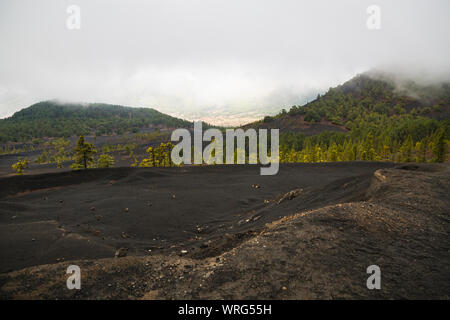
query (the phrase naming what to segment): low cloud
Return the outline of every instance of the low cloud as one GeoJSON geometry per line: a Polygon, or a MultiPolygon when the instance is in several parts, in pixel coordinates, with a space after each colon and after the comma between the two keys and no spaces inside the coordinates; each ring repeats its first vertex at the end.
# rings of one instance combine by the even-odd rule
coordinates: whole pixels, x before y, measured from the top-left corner
{"type": "Polygon", "coordinates": [[[370,30],[366,28],[367,7],[374,3],[367,1],[318,1],[306,3],[295,0],[272,1],[174,0],[131,1],[79,0],[75,2],[81,9],[81,30],[66,29],[67,2],[46,0],[39,1],[5,0],[0,3],[0,38],[3,46],[0,52],[0,116],[6,116],[37,101],[55,98],[74,101],[110,103],[150,107],[175,115],[180,115],[193,120],[205,119],[222,124],[236,124],[264,114],[273,114],[294,104],[302,104],[331,87],[339,84],[364,71],[378,68],[413,77],[419,81],[430,83],[447,79],[450,72],[450,47],[448,40],[450,2],[445,0],[377,1],[381,11],[381,30],[370,30]]]}

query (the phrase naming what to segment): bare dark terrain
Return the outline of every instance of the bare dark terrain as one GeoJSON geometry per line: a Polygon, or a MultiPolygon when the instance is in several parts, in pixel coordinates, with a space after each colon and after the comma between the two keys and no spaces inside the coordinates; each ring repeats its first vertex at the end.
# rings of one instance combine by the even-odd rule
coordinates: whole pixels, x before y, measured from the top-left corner
{"type": "Polygon", "coordinates": [[[259,166],[197,166],[173,168],[126,168],[98,169],[4,177],[0,179],[0,297],[4,299],[34,298],[74,299],[212,299],[294,299],[373,298],[450,299],[450,214],[449,209],[450,169],[449,165],[402,165],[356,162],[282,165],[277,176],[259,176],[259,166]],[[82,290],[66,289],[66,268],[72,264],[80,265],[82,272],[82,290]],[[382,290],[368,290],[366,286],[366,267],[379,264],[382,274],[382,290]],[[119,249],[122,257],[114,257],[119,249]]]}

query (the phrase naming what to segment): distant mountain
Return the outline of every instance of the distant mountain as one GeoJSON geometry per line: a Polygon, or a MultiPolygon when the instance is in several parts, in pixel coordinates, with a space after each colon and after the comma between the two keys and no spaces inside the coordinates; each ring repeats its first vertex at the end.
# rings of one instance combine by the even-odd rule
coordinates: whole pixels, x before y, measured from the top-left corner
{"type": "Polygon", "coordinates": [[[43,101],[19,111],[9,118],[0,120],[0,142],[17,141],[26,141],[34,138],[51,137],[67,137],[75,135],[101,134],[120,134],[158,128],[163,129],[182,127],[188,128],[192,127],[192,122],[187,121],[167,115],[151,108],[138,108],[98,103],[85,104],[69,103],[63,103],[56,101],[43,101]]]}
{"type": "MultiPolygon", "coordinates": [[[[301,133],[309,137],[324,132],[347,132],[352,131],[354,136],[362,134],[368,126],[375,127],[370,131],[375,134],[390,126],[401,126],[396,119],[400,119],[403,125],[410,125],[419,118],[439,120],[449,119],[450,111],[450,83],[444,83],[424,85],[389,74],[378,72],[372,72],[359,75],[339,86],[330,89],[323,96],[319,95],[311,102],[302,106],[292,106],[289,111],[285,110],[275,116],[266,116],[261,120],[244,125],[243,128],[278,128],[282,132],[301,133]]],[[[66,137],[84,134],[110,135],[153,130],[157,128],[162,129],[172,129],[180,127],[191,128],[192,122],[173,117],[150,108],[137,108],[97,103],[88,104],[72,103],[64,103],[56,101],[43,101],[15,113],[12,117],[0,120],[0,143],[22,141],[28,141],[34,138],[51,137],[66,137]]],[[[209,117],[213,118],[218,116],[213,112],[209,117]]]]}
{"type": "Polygon", "coordinates": [[[410,80],[401,79],[390,74],[377,72],[370,72],[357,76],[343,84],[334,88],[330,88],[328,92],[322,96],[318,95],[314,101],[302,106],[292,106],[289,111],[284,110],[276,116],[267,116],[261,120],[245,125],[244,128],[279,128],[281,132],[291,132],[302,133],[306,135],[314,135],[326,131],[345,132],[351,130],[353,123],[361,118],[369,116],[385,117],[400,116],[407,114],[440,120],[449,118],[450,112],[450,83],[445,83],[422,85],[410,80]]]}

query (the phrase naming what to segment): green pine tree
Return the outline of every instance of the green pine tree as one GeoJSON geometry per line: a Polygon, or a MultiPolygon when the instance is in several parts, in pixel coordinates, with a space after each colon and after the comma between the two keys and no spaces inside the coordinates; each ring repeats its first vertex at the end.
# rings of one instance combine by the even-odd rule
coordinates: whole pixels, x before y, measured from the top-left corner
{"type": "Polygon", "coordinates": [[[84,136],[80,136],[77,142],[75,149],[74,148],[75,153],[74,158],[75,161],[71,168],[77,169],[82,168],[87,169],[89,165],[93,164],[93,155],[97,152],[93,144],[92,144],[85,142],[84,136]]]}
{"type": "Polygon", "coordinates": [[[436,136],[434,140],[433,148],[434,162],[444,162],[447,152],[447,144],[445,140],[443,127],[441,129],[437,131],[436,136]]]}

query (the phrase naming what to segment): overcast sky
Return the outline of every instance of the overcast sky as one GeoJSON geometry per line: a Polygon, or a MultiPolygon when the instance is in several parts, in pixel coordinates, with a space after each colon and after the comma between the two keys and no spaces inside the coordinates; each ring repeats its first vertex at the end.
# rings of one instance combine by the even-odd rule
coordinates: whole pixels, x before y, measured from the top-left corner
{"type": "Polygon", "coordinates": [[[57,98],[65,101],[102,102],[155,108],[161,111],[193,120],[203,119],[213,123],[239,124],[266,114],[274,114],[284,107],[303,103],[329,88],[349,79],[356,74],[375,67],[396,70],[410,71],[423,78],[446,77],[450,74],[450,0],[345,1],[255,0],[153,0],[143,1],[121,0],[41,0],[37,1],[0,0],[0,117],[5,117],[38,101],[57,98]],[[81,10],[81,30],[71,30],[66,27],[68,5],[77,5],[81,10]],[[381,8],[381,30],[368,30],[366,23],[368,18],[367,7],[374,4],[381,8]]]}

